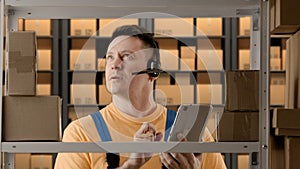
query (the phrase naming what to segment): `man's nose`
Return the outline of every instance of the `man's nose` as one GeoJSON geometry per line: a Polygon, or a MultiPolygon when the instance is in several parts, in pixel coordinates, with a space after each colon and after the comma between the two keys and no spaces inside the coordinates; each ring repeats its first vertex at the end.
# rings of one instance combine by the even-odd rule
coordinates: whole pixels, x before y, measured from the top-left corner
{"type": "Polygon", "coordinates": [[[112,65],[112,67],[110,68],[115,69],[121,69],[122,62],[123,62],[121,58],[120,57],[116,57],[113,62],[112,65]]]}

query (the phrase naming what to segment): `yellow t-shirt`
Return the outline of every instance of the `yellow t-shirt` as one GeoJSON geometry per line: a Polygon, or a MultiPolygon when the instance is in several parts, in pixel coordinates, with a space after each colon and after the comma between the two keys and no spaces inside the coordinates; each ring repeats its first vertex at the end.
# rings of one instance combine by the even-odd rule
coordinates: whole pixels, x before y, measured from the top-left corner
{"type": "MultiPolygon", "coordinates": [[[[161,105],[157,105],[157,108],[154,113],[142,118],[135,118],[119,111],[112,103],[100,110],[100,111],[105,121],[113,142],[125,142],[132,141],[135,133],[139,129],[143,122],[150,122],[156,127],[157,131],[164,133],[165,129],[166,121],[167,109],[161,105]]],[[[107,169],[106,157],[106,153],[59,153],[57,157],[55,165],[55,169],[107,169]]],[[[65,130],[63,138],[63,142],[92,142],[101,141],[101,140],[94,122],[91,116],[87,116],[72,122],[65,130]]],[[[226,169],[222,156],[218,153],[202,153],[202,169],[226,169]]],[[[152,158],[146,163],[142,167],[142,169],[161,169],[162,165],[158,154],[154,154],[152,158]]],[[[120,153],[120,167],[128,158],[129,153],[120,153]]]]}

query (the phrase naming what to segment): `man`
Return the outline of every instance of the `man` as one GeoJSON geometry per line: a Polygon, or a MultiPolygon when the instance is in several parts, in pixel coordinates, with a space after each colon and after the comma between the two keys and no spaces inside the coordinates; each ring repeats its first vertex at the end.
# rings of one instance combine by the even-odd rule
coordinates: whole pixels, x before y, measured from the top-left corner
{"type": "MultiPolygon", "coordinates": [[[[145,29],[135,25],[128,25],[117,28],[114,32],[106,56],[106,85],[108,90],[112,95],[112,102],[104,108],[92,115],[84,117],[71,123],[65,130],[63,140],[65,142],[84,142],[107,141],[127,142],[128,141],[161,141],[164,137],[168,116],[171,111],[167,111],[167,109],[161,105],[155,103],[153,96],[153,88],[154,82],[157,78],[159,71],[155,71],[159,68],[159,56],[158,47],[152,35],[145,29]],[[102,131],[107,131],[106,136],[102,131]]],[[[99,169],[112,168],[129,169],[133,168],[152,169],[160,169],[164,164],[164,168],[181,169],[193,168],[194,169],[221,169],[226,168],[220,153],[205,153],[196,156],[192,153],[162,153],[158,154],[140,153],[121,153],[117,155],[108,153],[59,153],[55,165],[55,169],[79,169],[92,168],[99,169]]],[[[187,139],[178,134],[180,140],[185,141],[187,139]]]]}

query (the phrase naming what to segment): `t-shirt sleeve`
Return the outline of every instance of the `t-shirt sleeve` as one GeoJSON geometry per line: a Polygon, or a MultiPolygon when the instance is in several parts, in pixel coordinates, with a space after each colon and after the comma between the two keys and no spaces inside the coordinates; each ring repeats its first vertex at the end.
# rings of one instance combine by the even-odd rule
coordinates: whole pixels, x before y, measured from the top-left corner
{"type": "MultiPolygon", "coordinates": [[[[89,153],[58,153],[55,164],[55,169],[90,169],[91,164],[90,166],[91,161],[90,158],[89,153]]],[[[78,121],[74,121],[65,129],[63,138],[62,142],[83,142],[87,141],[83,129],[78,121]]]]}
{"type": "MultiPolygon", "coordinates": [[[[202,156],[202,165],[201,169],[227,169],[226,165],[225,164],[224,160],[221,154],[222,153],[203,153],[202,156]]],[[[214,139],[207,128],[205,130],[204,136],[203,138],[205,142],[213,142],[214,140],[214,139]]]]}

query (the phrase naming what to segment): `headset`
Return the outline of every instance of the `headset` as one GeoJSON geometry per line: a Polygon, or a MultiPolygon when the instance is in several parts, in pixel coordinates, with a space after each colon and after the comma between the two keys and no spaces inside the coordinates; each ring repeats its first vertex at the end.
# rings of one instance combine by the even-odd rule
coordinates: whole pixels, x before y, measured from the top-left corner
{"type": "Polygon", "coordinates": [[[147,69],[143,71],[137,72],[133,72],[132,75],[147,74],[152,77],[155,78],[156,78],[161,74],[159,73],[163,72],[160,68],[160,56],[159,47],[157,41],[153,40],[152,44],[150,45],[152,46],[154,51],[154,55],[147,63],[147,69]]]}

